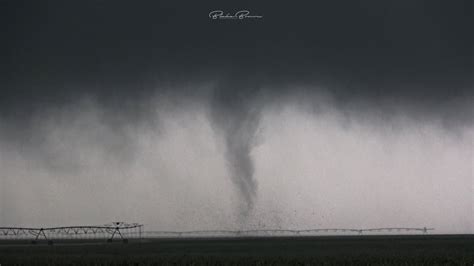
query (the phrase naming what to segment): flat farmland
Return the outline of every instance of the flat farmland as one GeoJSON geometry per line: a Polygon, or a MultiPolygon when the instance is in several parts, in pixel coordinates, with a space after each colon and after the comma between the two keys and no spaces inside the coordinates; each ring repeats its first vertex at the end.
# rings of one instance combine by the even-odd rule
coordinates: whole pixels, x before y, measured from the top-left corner
{"type": "Polygon", "coordinates": [[[389,236],[331,236],[309,237],[274,237],[208,238],[170,238],[166,239],[146,238],[141,241],[131,240],[126,244],[120,242],[108,243],[102,240],[58,240],[52,245],[43,242],[33,245],[24,240],[0,240],[0,265],[7,265],[474,265],[474,235],[409,235],[405,236],[391,235],[389,236]]]}

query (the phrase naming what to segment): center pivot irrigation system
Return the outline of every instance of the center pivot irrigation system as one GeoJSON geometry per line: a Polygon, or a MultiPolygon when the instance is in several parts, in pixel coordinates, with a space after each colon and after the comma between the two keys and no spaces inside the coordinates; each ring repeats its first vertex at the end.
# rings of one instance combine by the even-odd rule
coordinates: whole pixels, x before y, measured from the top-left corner
{"type": "Polygon", "coordinates": [[[274,229],[246,230],[240,230],[236,231],[230,230],[212,230],[190,231],[152,231],[144,232],[142,224],[135,223],[113,222],[113,223],[97,226],[70,226],[43,228],[13,227],[0,227],[0,240],[30,240],[33,245],[44,239],[49,245],[53,245],[53,240],[99,240],[103,239],[109,242],[113,242],[114,238],[120,240],[124,243],[128,243],[129,239],[134,239],[141,240],[143,236],[151,238],[183,238],[216,237],[229,237],[288,236],[308,236],[332,234],[382,234],[389,234],[394,232],[401,233],[421,233],[425,234],[434,229],[425,227],[421,228],[402,228],[398,227],[392,228],[380,228],[350,229],[336,228],[296,230],[274,229]]]}
{"type": "Polygon", "coordinates": [[[35,244],[40,240],[46,240],[51,245],[53,244],[53,240],[62,239],[101,239],[105,238],[108,242],[112,242],[114,238],[118,238],[124,243],[128,243],[129,238],[141,239],[144,225],[136,223],[114,222],[113,223],[97,226],[67,226],[61,227],[39,228],[17,227],[0,227],[0,239],[31,239],[31,243],[35,244]]]}
{"type": "Polygon", "coordinates": [[[208,230],[186,231],[146,231],[146,237],[173,237],[177,238],[182,237],[186,238],[199,237],[240,237],[271,236],[313,236],[322,235],[320,236],[329,235],[352,235],[357,234],[359,235],[390,234],[396,233],[401,234],[417,234],[421,233],[425,234],[435,229],[425,227],[419,228],[409,227],[411,228],[397,227],[386,227],[382,228],[367,228],[363,229],[357,228],[323,228],[298,230],[286,229],[267,229],[245,230],[208,230]]]}

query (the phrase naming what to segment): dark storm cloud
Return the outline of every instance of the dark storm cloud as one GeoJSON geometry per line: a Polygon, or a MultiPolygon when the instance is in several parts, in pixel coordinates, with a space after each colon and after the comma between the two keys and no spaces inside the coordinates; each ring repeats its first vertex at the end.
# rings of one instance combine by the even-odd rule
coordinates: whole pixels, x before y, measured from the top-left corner
{"type": "MultiPolygon", "coordinates": [[[[473,4],[469,1],[444,2],[432,1],[315,1],[311,3],[237,2],[201,2],[189,3],[165,1],[41,1],[2,1],[2,23],[5,30],[2,47],[5,58],[2,81],[2,109],[19,109],[25,112],[37,106],[60,104],[85,93],[97,95],[107,102],[140,99],[156,89],[146,85],[152,78],[172,82],[233,77],[231,82],[257,83],[262,85],[305,84],[324,86],[341,99],[359,98],[369,100],[390,97],[422,103],[428,105],[441,103],[446,100],[472,96],[472,19],[469,15],[473,4]],[[216,9],[233,12],[244,8],[265,18],[240,21],[213,21],[208,18],[209,11],[216,9]]],[[[227,88],[222,86],[218,90],[223,90],[232,97],[239,86],[227,88]]]]}

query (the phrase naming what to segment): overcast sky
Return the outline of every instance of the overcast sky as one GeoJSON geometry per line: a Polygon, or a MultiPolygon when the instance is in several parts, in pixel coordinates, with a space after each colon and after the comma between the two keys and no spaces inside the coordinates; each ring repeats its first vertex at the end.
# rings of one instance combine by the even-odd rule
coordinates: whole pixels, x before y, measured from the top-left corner
{"type": "Polygon", "coordinates": [[[177,230],[264,228],[373,227],[435,227],[438,233],[470,233],[474,231],[473,157],[474,115],[472,1],[313,1],[309,3],[262,1],[257,3],[241,1],[98,1],[0,1],[0,19],[2,32],[0,78],[0,226],[22,225],[35,226],[107,223],[115,219],[144,223],[148,229],[177,230]],[[242,9],[263,17],[238,20],[210,19],[209,14],[213,9],[232,14],[242,9]]]}

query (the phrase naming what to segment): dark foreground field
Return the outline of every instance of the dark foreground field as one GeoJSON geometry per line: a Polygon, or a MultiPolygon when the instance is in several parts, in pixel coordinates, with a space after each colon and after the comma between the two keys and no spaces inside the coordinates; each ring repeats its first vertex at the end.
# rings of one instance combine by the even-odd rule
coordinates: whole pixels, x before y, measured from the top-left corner
{"type": "Polygon", "coordinates": [[[425,236],[358,236],[253,238],[190,239],[144,239],[141,243],[132,241],[128,244],[99,242],[93,243],[86,243],[74,241],[64,242],[57,242],[52,246],[41,244],[33,245],[10,241],[0,241],[0,266],[15,265],[474,265],[474,236],[469,235],[441,236],[427,235],[425,236]]]}

